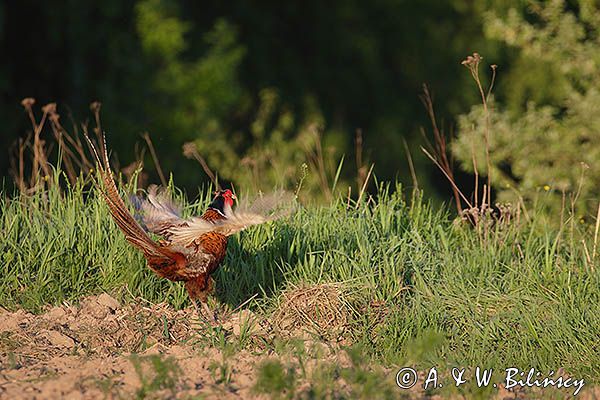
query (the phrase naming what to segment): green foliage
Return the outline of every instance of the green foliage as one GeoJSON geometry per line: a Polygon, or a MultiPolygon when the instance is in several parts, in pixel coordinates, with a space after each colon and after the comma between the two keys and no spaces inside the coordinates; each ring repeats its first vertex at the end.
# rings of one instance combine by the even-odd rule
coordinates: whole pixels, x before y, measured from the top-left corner
{"type": "Polygon", "coordinates": [[[275,398],[293,398],[296,382],[295,374],[293,369],[287,368],[278,360],[269,360],[262,363],[259,367],[257,375],[257,380],[254,389],[259,393],[271,394],[275,398]]]}
{"type": "Polygon", "coordinates": [[[369,366],[364,364],[366,358],[364,350],[359,348],[346,349],[353,364],[349,367],[343,368],[338,367],[340,376],[350,385],[351,389],[350,398],[365,399],[381,398],[382,399],[392,399],[397,398],[398,393],[396,388],[392,388],[389,381],[385,379],[385,375],[377,371],[373,371],[369,366]]]}
{"type": "Polygon", "coordinates": [[[245,51],[243,47],[237,44],[237,35],[235,29],[224,20],[218,20],[211,31],[204,35],[205,50],[202,56],[192,60],[187,60],[183,53],[188,47],[188,42],[185,36],[191,25],[179,18],[174,3],[163,0],[145,0],[137,4],[137,29],[144,51],[156,64],[154,77],[150,83],[152,89],[151,98],[146,103],[148,113],[151,117],[158,133],[189,140],[197,136],[216,139],[225,135],[229,116],[242,100],[243,91],[237,78],[237,71],[245,51]]]}
{"type": "Polygon", "coordinates": [[[176,384],[181,373],[181,369],[174,358],[164,358],[159,355],[139,356],[135,353],[130,359],[142,386],[136,391],[136,398],[140,400],[148,398],[155,398],[155,392],[159,390],[168,390],[173,397],[176,393],[176,384]]]}
{"type": "MultiPolygon", "coordinates": [[[[600,103],[600,11],[594,2],[578,1],[576,8],[569,7],[565,1],[555,0],[544,3],[530,2],[530,15],[524,15],[513,8],[504,16],[487,14],[487,35],[519,50],[520,60],[506,78],[499,68],[499,83],[509,82],[506,105],[490,100],[491,112],[490,148],[493,181],[500,200],[514,201],[518,193],[530,201],[540,189],[551,190],[554,195],[546,198],[555,213],[561,206],[563,193],[576,197],[579,192],[578,203],[584,211],[596,208],[591,200],[600,196],[600,126],[600,115],[597,111],[600,103]]],[[[475,154],[479,172],[485,174],[484,142],[485,116],[482,106],[474,106],[470,112],[458,118],[459,134],[453,150],[466,170],[473,171],[472,154],[475,154]]]]}
{"type": "MultiPolygon", "coordinates": [[[[37,3],[34,7],[21,2],[0,5],[0,45],[5,62],[0,65],[0,118],[4,123],[0,136],[0,147],[6,149],[19,138],[27,136],[28,122],[18,103],[25,97],[36,97],[39,107],[50,101],[56,102],[64,127],[87,119],[90,102],[102,102],[103,124],[123,167],[135,161],[142,131],[149,132],[166,176],[171,171],[188,190],[207,180],[196,164],[183,158],[180,147],[191,140],[222,178],[234,180],[238,188],[256,179],[257,170],[266,186],[289,182],[315,145],[305,148],[306,128],[315,123],[321,133],[329,179],[343,154],[347,160],[340,174],[340,190],[347,190],[346,183],[353,183],[357,169],[353,147],[357,127],[364,132],[364,164],[374,163],[377,177],[410,180],[403,148],[403,136],[413,147],[413,154],[422,188],[427,185],[430,165],[420,154],[418,128],[427,120],[418,98],[422,82],[430,83],[442,116],[462,111],[475,95],[461,89],[468,78],[461,75],[458,61],[467,48],[476,48],[487,55],[496,54],[497,45],[483,38],[481,13],[493,3],[488,0],[423,0],[419,2],[337,0],[325,7],[320,0],[274,6],[268,2],[251,4],[244,0],[191,2],[179,0],[108,0],[100,2],[37,3]],[[264,121],[263,148],[255,143],[255,121],[264,121]],[[283,178],[267,171],[262,165],[271,165],[282,171],[283,178]],[[265,104],[276,102],[276,107],[264,114],[265,104]],[[265,93],[276,93],[277,100],[265,99],[265,93]],[[240,164],[240,160],[251,160],[257,167],[240,164]],[[335,147],[335,154],[329,155],[329,147],[335,147]]],[[[320,173],[312,172],[305,183],[315,193],[327,192],[320,173]]],[[[0,176],[8,176],[10,160],[6,152],[0,156],[0,176]]],[[[48,143],[53,134],[49,131],[41,136],[48,143]]],[[[150,171],[153,165],[148,155],[145,162],[150,171]]]]}
{"type": "MultiPolygon", "coordinates": [[[[240,133],[218,137],[201,137],[195,140],[194,144],[210,165],[221,171],[220,177],[232,181],[238,186],[255,192],[275,187],[293,188],[302,180],[302,196],[308,199],[331,199],[338,166],[342,168],[340,141],[335,141],[336,133],[331,131],[325,133],[326,141],[323,137],[320,128],[323,118],[315,107],[304,121],[296,121],[296,116],[288,106],[282,102],[276,89],[268,88],[260,91],[258,108],[250,125],[251,139],[247,141],[232,141],[231,137],[240,137],[240,133]]],[[[347,191],[348,182],[344,181],[337,187],[347,191]]]]}
{"type": "Polygon", "coordinates": [[[158,58],[162,58],[166,61],[174,61],[186,47],[184,36],[189,30],[189,24],[181,21],[176,17],[171,15],[177,11],[173,10],[169,10],[169,2],[158,0],[149,0],[137,3],[137,28],[145,51],[158,58]]]}
{"type": "MultiPolygon", "coordinates": [[[[296,357],[294,361],[284,363],[279,360],[271,359],[264,362],[259,366],[254,390],[259,393],[269,394],[274,399],[286,398],[335,399],[393,399],[404,398],[403,394],[393,385],[391,377],[369,363],[369,355],[361,348],[348,348],[339,352],[348,354],[352,365],[340,365],[323,358],[319,352],[295,352],[296,357]],[[304,366],[309,364],[315,367],[309,369],[304,366]]],[[[282,356],[286,355],[290,348],[278,350],[278,355],[282,356]]]]}
{"type": "Polygon", "coordinates": [[[137,4],[137,29],[144,51],[157,65],[152,84],[152,101],[147,103],[147,110],[159,132],[166,133],[173,138],[192,140],[199,154],[207,160],[209,166],[217,171],[221,179],[232,181],[238,186],[255,191],[276,186],[291,188],[298,181],[300,173],[298,166],[305,164],[315,167],[304,183],[305,189],[314,197],[331,189],[323,178],[332,179],[337,163],[333,157],[340,156],[331,150],[322,156],[325,165],[319,169],[314,159],[322,140],[316,132],[323,119],[317,107],[308,100],[305,109],[306,119],[298,122],[292,108],[281,100],[277,90],[270,88],[261,89],[255,106],[238,79],[240,64],[245,54],[245,48],[239,44],[236,29],[224,20],[218,20],[211,31],[204,35],[206,49],[202,57],[190,61],[185,52],[189,46],[186,36],[191,25],[178,17],[175,4],[166,0],[145,0],[137,4]],[[251,120],[248,130],[237,127],[240,120],[251,120]]]}

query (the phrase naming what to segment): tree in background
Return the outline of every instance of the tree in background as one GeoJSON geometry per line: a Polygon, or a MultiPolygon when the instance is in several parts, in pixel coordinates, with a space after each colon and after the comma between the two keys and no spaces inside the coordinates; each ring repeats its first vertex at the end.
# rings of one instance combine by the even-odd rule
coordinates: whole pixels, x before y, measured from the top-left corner
{"type": "MultiPolygon", "coordinates": [[[[510,201],[520,194],[528,200],[539,198],[547,202],[555,211],[561,208],[563,193],[578,198],[578,205],[597,207],[589,201],[600,196],[600,82],[600,11],[596,2],[583,0],[572,2],[554,0],[547,2],[531,2],[525,13],[513,8],[505,14],[486,13],[486,34],[489,38],[501,40],[519,52],[518,60],[507,75],[503,76],[500,68],[499,84],[504,86],[505,99],[502,104],[490,100],[492,109],[489,142],[494,186],[501,201],[510,201]],[[548,196],[535,196],[540,192],[549,191],[548,196]]],[[[486,175],[484,135],[486,122],[483,107],[476,106],[458,119],[458,137],[452,149],[464,168],[473,172],[473,153],[480,173],[486,175]]]]}
{"type": "MultiPolygon", "coordinates": [[[[304,108],[305,120],[300,122],[291,108],[282,101],[275,88],[263,88],[255,102],[239,81],[239,68],[246,49],[239,44],[236,28],[223,19],[217,20],[213,28],[203,38],[207,48],[199,58],[183,57],[189,46],[186,36],[191,25],[182,19],[174,3],[161,0],[143,0],[136,5],[136,26],[144,52],[156,65],[154,74],[149,82],[150,100],[145,103],[155,131],[169,136],[172,142],[184,143],[184,154],[190,158],[198,158],[207,168],[216,170],[220,179],[233,182],[246,190],[269,190],[276,186],[292,188],[302,180],[303,189],[311,199],[323,195],[331,197],[330,183],[336,170],[331,163],[334,157],[342,155],[340,150],[322,153],[320,130],[324,120],[317,106],[306,104],[304,108]]],[[[328,138],[335,135],[331,132],[326,132],[328,138]]]]}

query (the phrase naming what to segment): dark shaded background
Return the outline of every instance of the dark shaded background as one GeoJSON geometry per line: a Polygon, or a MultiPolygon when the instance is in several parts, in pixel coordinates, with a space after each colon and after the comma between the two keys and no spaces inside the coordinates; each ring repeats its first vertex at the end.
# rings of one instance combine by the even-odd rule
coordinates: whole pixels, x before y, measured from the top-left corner
{"type": "MultiPolygon", "coordinates": [[[[171,8],[191,27],[186,35],[189,45],[181,57],[192,61],[208,50],[203,37],[219,19],[224,19],[237,30],[237,41],[245,50],[238,74],[239,83],[250,102],[255,101],[261,89],[268,87],[276,88],[285,102],[300,116],[305,112],[306,96],[313,96],[325,118],[325,129],[344,133],[343,151],[352,157],[355,129],[363,130],[368,159],[376,164],[375,172],[380,179],[398,179],[411,184],[402,139],[410,144],[420,175],[438,188],[444,199],[451,195],[443,179],[422,156],[418,146],[422,144],[419,127],[428,125],[427,117],[418,97],[423,83],[428,83],[435,97],[438,114],[450,127],[453,115],[467,111],[477,100],[477,93],[460,61],[474,50],[508,70],[511,56],[497,44],[484,39],[482,14],[492,6],[487,1],[427,0],[332,1],[249,2],[237,0],[227,1],[180,1],[160,3],[171,8]]],[[[56,101],[64,121],[70,114],[77,123],[90,118],[89,103],[101,100],[104,125],[112,145],[124,165],[134,159],[134,145],[141,142],[140,133],[147,130],[155,140],[158,152],[166,170],[174,172],[183,186],[196,187],[205,176],[185,174],[187,168],[198,167],[181,155],[181,145],[203,132],[171,132],[153,119],[148,107],[154,95],[149,84],[155,77],[158,62],[143,51],[135,24],[136,1],[107,0],[100,2],[58,1],[51,2],[9,1],[0,4],[0,117],[2,121],[0,133],[0,176],[8,176],[8,147],[20,136],[24,136],[31,127],[19,101],[25,97],[35,97],[39,106],[56,101]]],[[[232,115],[231,125],[243,130],[250,119],[232,115]]],[[[497,89],[502,94],[501,79],[497,89]]],[[[494,8],[504,4],[495,2],[494,8]]]]}

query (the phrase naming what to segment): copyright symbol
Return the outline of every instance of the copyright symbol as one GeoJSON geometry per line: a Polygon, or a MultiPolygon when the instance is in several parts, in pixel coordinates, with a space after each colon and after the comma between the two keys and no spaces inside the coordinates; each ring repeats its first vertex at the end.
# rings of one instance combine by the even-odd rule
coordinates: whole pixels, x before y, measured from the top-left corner
{"type": "Polygon", "coordinates": [[[396,375],[396,385],[402,389],[409,389],[413,387],[417,382],[418,378],[417,373],[413,368],[405,367],[398,371],[396,375]]]}

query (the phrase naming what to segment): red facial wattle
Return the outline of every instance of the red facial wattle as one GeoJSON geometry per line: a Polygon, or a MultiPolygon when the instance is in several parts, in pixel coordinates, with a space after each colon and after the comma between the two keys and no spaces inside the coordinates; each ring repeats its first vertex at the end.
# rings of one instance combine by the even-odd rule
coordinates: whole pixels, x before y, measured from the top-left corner
{"type": "Polygon", "coordinates": [[[226,189],[226,190],[222,192],[222,196],[224,199],[225,204],[231,207],[232,207],[236,198],[235,194],[228,189],[226,189]]]}

